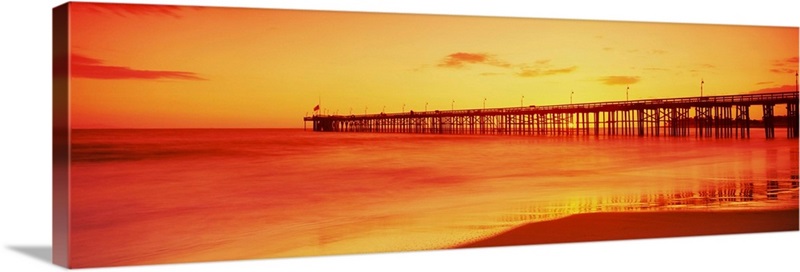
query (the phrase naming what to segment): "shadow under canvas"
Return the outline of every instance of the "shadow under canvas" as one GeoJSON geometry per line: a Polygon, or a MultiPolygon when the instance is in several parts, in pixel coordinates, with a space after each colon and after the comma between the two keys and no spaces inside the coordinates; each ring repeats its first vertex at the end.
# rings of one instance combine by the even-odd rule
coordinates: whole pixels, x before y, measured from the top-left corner
{"type": "Polygon", "coordinates": [[[52,264],[52,246],[8,246],[6,247],[12,250],[45,262],[52,264]]]}

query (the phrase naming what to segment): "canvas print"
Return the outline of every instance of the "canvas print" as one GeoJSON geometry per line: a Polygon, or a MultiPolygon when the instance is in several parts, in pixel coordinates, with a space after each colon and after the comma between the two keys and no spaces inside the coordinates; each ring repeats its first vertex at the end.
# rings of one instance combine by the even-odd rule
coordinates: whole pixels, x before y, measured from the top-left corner
{"type": "Polygon", "coordinates": [[[747,26],[374,13],[70,2],[53,9],[53,262],[73,268],[521,245],[798,230],[798,27],[747,26]]]}

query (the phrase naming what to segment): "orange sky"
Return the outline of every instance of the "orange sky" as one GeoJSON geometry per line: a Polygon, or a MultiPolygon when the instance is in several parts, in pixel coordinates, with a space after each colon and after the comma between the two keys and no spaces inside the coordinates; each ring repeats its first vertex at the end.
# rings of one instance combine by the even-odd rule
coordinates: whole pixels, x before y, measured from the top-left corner
{"type": "Polygon", "coordinates": [[[700,80],[705,80],[704,95],[736,94],[769,90],[794,90],[798,60],[798,27],[760,27],[475,17],[222,8],[70,3],[71,96],[71,120],[73,128],[120,128],[303,127],[302,119],[322,99],[322,109],[328,113],[356,114],[399,111],[437,109],[462,108],[481,108],[486,97],[486,107],[507,107],[531,104],[541,105],[569,103],[571,90],[576,103],[625,99],[625,88],[630,85],[630,99],[699,96],[700,80]]]}

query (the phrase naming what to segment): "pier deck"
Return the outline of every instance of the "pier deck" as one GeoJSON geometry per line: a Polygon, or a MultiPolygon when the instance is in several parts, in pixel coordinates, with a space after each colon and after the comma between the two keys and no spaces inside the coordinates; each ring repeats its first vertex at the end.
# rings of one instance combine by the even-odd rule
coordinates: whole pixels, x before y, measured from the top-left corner
{"type": "Polygon", "coordinates": [[[798,138],[798,91],[789,92],[674,98],[633,100],[519,107],[447,110],[355,115],[316,115],[304,118],[304,122],[312,122],[313,131],[334,132],[415,133],[444,134],[496,134],[519,135],[624,135],[647,136],[685,136],[729,138],[749,138],[751,125],[750,111],[752,106],[759,106],[763,112],[762,120],[766,138],[775,138],[775,105],[786,105],[787,138],[798,138]]]}

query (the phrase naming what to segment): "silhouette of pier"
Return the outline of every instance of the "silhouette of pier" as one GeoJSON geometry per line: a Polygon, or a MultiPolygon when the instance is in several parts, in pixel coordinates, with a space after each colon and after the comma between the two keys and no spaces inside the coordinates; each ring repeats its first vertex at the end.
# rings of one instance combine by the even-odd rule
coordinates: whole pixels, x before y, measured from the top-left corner
{"type": "Polygon", "coordinates": [[[785,120],[788,138],[798,138],[798,91],[790,92],[634,100],[537,106],[477,109],[440,110],[417,112],[384,113],[357,115],[316,115],[304,118],[304,122],[312,122],[313,131],[332,132],[413,133],[440,134],[490,134],[513,135],[619,135],[642,136],[686,136],[728,138],[749,138],[751,126],[755,123],[750,117],[751,106],[759,107],[763,113],[762,122],[766,138],[775,138],[775,128],[784,118],[775,116],[775,107],[785,105],[787,114],[785,120]]]}

